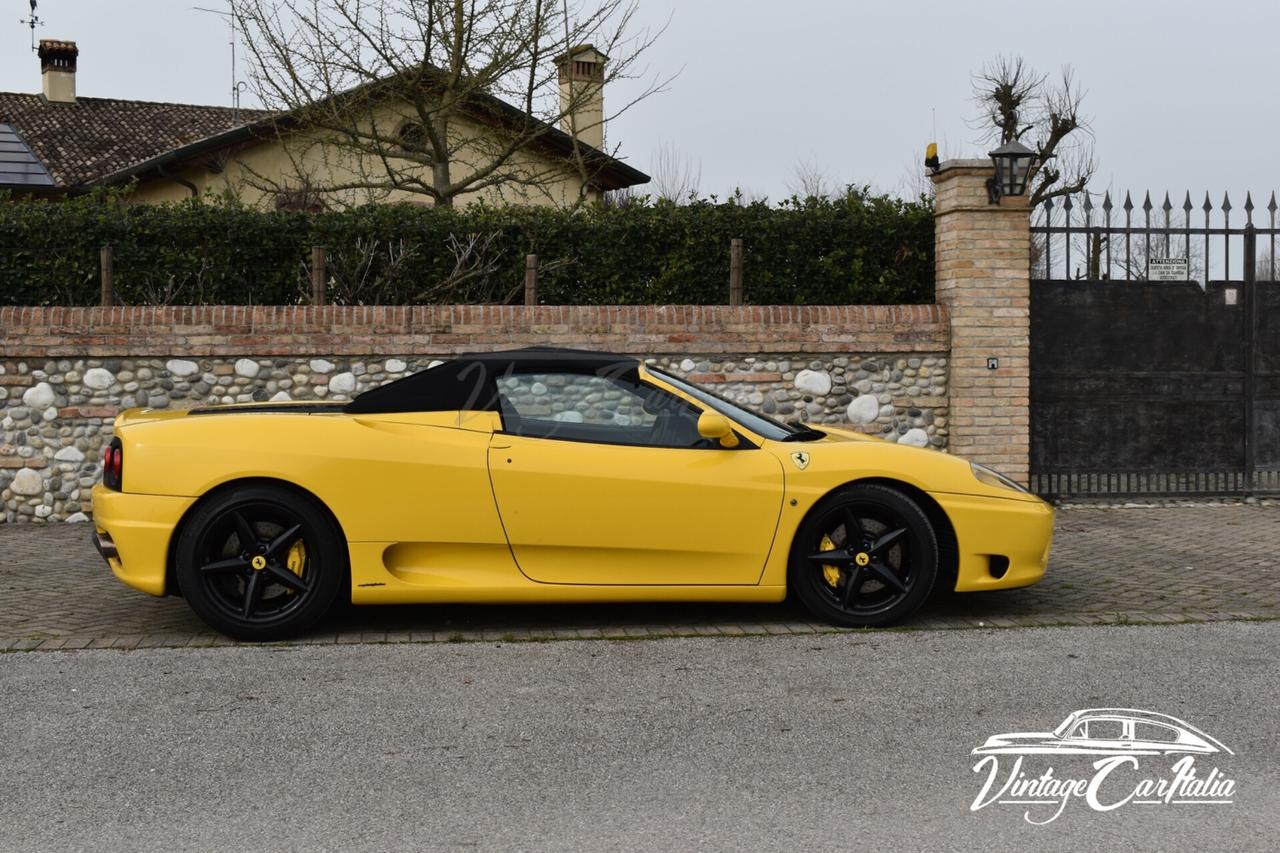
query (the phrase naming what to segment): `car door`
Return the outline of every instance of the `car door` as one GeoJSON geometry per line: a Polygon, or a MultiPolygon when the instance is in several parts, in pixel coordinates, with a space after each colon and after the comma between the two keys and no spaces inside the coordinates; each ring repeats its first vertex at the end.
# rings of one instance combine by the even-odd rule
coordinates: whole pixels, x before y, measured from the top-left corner
{"type": "Polygon", "coordinates": [[[569,372],[513,374],[498,381],[504,428],[492,436],[489,457],[490,477],[503,526],[520,571],[535,581],[568,584],[649,585],[757,584],[772,544],[782,504],[783,474],[779,460],[745,441],[736,449],[726,449],[697,435],[697,408],[664,390],[633,379],[569,372]]]}

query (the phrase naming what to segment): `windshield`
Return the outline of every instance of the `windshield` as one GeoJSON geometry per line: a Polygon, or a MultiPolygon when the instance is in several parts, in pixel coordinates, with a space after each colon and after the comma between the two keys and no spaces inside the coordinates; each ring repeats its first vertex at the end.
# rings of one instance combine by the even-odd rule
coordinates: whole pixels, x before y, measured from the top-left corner
{"type": "Polygon", "coordinates": [[[1076,713],[1069,716],[1054,730],[1053,734],[1060,738],[1065,737],[1070,728],[1080,717],[1080,713],[1076,713]]]}
{"type": "Polygon", "coordinates": [[[649,371],[660,377],[663,381],[684,392],[760,436],[774,441],[786,441],[792,436],[807,434],[808,427],[786,425],[734,403],[712,392],[681,379],[663,370],[646,366],[649,371]]]}

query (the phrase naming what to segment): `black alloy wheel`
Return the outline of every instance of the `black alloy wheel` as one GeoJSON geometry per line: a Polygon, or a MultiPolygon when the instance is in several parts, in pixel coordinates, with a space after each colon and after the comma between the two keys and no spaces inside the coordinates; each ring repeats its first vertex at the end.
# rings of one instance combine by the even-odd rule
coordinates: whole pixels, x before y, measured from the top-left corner
{"type": "Polygon", "coordinates": [[[855,627],[878,627],[895,623],[913,614],[928,596],[937,575],[938,545],[928,517],[911,498],[896,490],[879,484],[857,484],[835,491],[816,506],[801,525],[794,541],[789,568],[789,584],[802,602],[816,616],[839,625],[855,627]]]}
{"type": "Polygon", "coordinates": [[[273,640],[293,636],[311,626],[329,609],[336,597],[345,565],[342,540],[327,514],[310,499],[284,489],[266,486],[250,486],[220,494],[199,506],[183,528],[177,544],[176,575],[180,591],[194,611],[213,628],[241,640],[273,640]]]}

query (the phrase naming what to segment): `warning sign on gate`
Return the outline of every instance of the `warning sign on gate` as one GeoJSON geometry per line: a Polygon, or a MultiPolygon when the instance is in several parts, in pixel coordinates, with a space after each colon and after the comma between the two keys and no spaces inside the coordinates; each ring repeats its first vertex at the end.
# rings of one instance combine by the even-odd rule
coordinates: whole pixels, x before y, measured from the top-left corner
{"type": "Polygon", "coordinates": [[[1148,279],[1152,281],[1189,281],[1189,266],[1187,258],[1153,258],[1148,261],[1148,279]]]}

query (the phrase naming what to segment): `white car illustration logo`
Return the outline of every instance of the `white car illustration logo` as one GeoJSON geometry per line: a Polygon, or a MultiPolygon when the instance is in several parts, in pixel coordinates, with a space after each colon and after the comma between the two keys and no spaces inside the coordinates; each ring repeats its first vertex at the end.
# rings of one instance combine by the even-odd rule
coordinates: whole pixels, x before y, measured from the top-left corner
{"type": "Polygon", "coordinates": [[[1168,715],[1137,709],[1100,708],[1079,710],[1071,714],[1052,732],[1015,732],[992,736],[982,745],[972,750],[973,754],[1022,754],[1150,755],[1234,753],[1218,740],[1182,720],[1168,715]]]}

